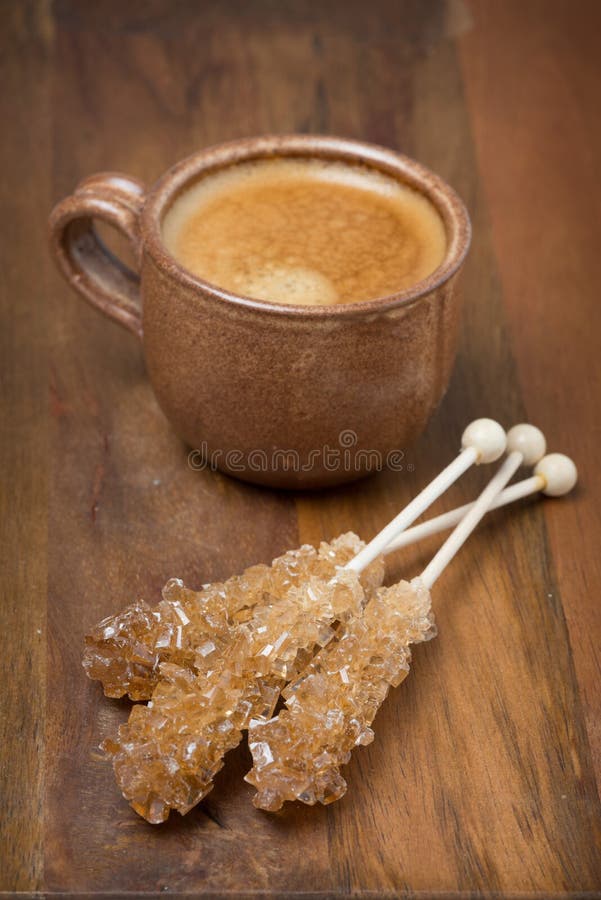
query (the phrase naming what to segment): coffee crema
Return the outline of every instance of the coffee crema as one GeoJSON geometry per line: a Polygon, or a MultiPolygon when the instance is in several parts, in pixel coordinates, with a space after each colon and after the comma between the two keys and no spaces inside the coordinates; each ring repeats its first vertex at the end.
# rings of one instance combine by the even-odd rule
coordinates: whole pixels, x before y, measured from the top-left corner
{"type": "Polygon", "coordinates": [[[442,263],[446,250],[445,226],[437,210],[424,195],[393,178],[365,166],[311,159],[281,158],[237,164],[202,178],[177,198],[163,221],[163,239],[169,252],[191,273],[231,293],[282,304],[325,305],[359,302],[395,294],[426,278],[442,263]]]}

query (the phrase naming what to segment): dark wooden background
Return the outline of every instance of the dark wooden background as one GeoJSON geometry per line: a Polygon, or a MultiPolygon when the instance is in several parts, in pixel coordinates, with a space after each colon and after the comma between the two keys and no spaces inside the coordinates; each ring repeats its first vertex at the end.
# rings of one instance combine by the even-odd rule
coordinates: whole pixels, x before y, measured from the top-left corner
{"type": "MultiPolygon", "coordinates": [[[[601,253],[600,3],[580,0],[367,0],[159,2],[152,0],[1,0],[0,24],[2,301],[1,572],[0,891],[71,895],[173,894],[307,896],[531,897],[598,896],[601,885],[599,845],[601,756],[600,625],[601,253]],[[466,308],[459,356],[449,393],[419,444],[407,450],[407,469],[329,493],[300,495],[263,490],[186,467],[186,450],[172,434],[151,395],[136,340],[74,297],[55,272],[46,250],[46,220],[51,206],[91,171],[117,168],[151,182],[174,161],[212,142],[269,131],[329,132],[378,142],[415,156],[441,173],[463,195],[474,221],[474,242],[465,278],[466,308]],[[547,431],[550,446],[575,456],[582,484],[571,499],[530,503],[492,516],[435,588],[440,637],[417,650],[411,675],[376,719],[377,742],[357,752],[348,770],[349,794],[331,808],[289,808],[276,817],[255,812],[242,777],[250,761],[245,747],[232,754],[211,795],[191,814],[155,829],[137,818],[122,801],[96,745],[127,715],[127,704],[106,701],[79,666],[84,628],[139,595],[153,602],[166,578],[177,574],[193,585],[228,575],[289,548],[352,528],[368,539],[452,456],[464,424],[478,415],[494,415],[507,425],[529,418],[547,431]]],[[[397,556],[389,578],[415,574],[437,541],[397,556]]],[[[472,498],[486,473],[474,471],[438,508],[472,498]]]]}

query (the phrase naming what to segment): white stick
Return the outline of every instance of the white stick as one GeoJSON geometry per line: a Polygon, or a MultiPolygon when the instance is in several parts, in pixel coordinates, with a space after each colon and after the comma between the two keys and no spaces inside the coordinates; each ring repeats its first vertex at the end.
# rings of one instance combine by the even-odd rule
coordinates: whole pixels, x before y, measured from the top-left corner
{"type": "Polygon", "coordinates": [[[421,574],[421,580],[429,590],[486,513],[495,499],[522,463],[524,455],[518,451],[512,451],[507,457],[500,468],[448,538],[421,574]]]}
{"type": "MultiPolygon", "coordinates": [[[[570,492],[577,483],[578,475],[576,466],[570,458],[561,453],[553,453],[543,457],[537,462],[532,476],[505,489],[497,496],[489,508],[491,510],[504,506],[537,492],[541,492],[547,496],[560,497],[570,492]]],[[[458,523],[474,504],[470,503],[429,520],[403,532],[385,548],[384,553],[389,553],[453,526],[458,523]]],[[[512,450],[520,448],[526,462],[531,462],[541,451],[544,442],[539,438],[527,445],[523,439],[526,426],[517,426],[508,433],[508,448],[512,450]],[[516,434],[522,440],[515,440],[516,434]]],[[[534,437],[529,426],[529,437],[534,437]]]]}
{"type": "Polygon", "coordinates": [[[506,434],[499,424],[489,419],[482,419],[472,422],[465,430],[462,437],[462,452],[425,488],[375,537],[344,567],[359,573],[379,555],[383,552],[386,546],[410,525],[472,465],[477,462],[493,462],[501,456],[506,446],[506,434]]]}
{"type": "Polygon", "coordinates": [[[384,551],[389,542],[412,523],[466,471],[477,460],[477,451],[473,448],[467,448],[448,466],[423,490],[368,544],[344,568],[360,572],[384,551]]]}
{"type": "MultiPolygon", "coordinates": [[[[384,553],[388,554],[417,542],[427,537],[455,526],[474,505],[472,502],[440,515],[404,531],[384,549],[384,553]]],[[[498,495],[490,506],[488,511],[501,507],[538,492],[542,491],[545,486],[545,479],[539,475],[534,475],[506,488],[498,495]]]]}
{"type": "MultiPolygon", "coordinates": [[[[497,508],[539,491],[551,496],[560,496],[570,491],[577,482],[577,470],[572,460],[562,454],[543,455],[546,449],[546,439],[541,430],[530,424],[524,423],[512,427],[507,434],[507,451],[521,454],[522,462],[527,465],[535,465],[533,476],[507,488],[495,497],[489,509],[497,508]]],[[[398,535],[384,550],[385,554],[413,543],[425,537],[456,525],[475,504],[471,503],[436,517],[398,535]]]]}

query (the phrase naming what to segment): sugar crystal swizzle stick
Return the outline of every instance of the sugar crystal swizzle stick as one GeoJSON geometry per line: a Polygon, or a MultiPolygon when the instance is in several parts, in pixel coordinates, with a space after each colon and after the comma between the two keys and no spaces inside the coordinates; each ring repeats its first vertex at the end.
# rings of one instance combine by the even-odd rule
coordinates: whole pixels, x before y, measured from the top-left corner
{"type": "MultiPolygon", "coordinates": [[[[523,461],[534,463],[546,451],[542,433],[530,426],[517,426],[508,437],[509,455],[476,501],[465,512],[454,530],[418,578],[376,591],[359,615],[350,618],[341,629],[340,637],[318,653],[305,669],[283,692],[288,707],[271,720],[253,719],[249,726],[249,745],[253,758],[253,767],[245,779],[258,789],[253,801],[257,807],[270,811],[277,811],[285,801],[298,800],[310,805],[319,802],[326,804],[340,798],[347,790],[339,768],[348,762],[353,747],[370,743],[374,736],[371,725],[391,686],[396,686],[408,675],[411,644],[430,639],[435,633],[431,609],[430,589],[523,461]]],[[[363,558],[369,559],[369,553],[363,552],[363,558]]]]}
{"type": "Polygon", "coordinates": [[[249,618],[236,627],[226,647],[210,667],[199,674],[191,669],[163,662],[159,681],[148,706],[134,706],[128,722],[120,728],[117,738],[105,741],[104,748],[112,758],[118,785],[134,809],[154,824],[166,819],[173,808],[184,815],[210,791],[214,776],[222,766],[225,753],[238,744],[252,717],[271,715],[283,685],[295,675],[315,646],[325,646],[333,636],[332,624],[358,615],[367,598],[358,575],[377,559],[386,543],[412,522],[474,463],[495,461],[505,450],[506,434],[498,423],[486,419],[474,422],[464,431],[460,455],[393,520],[372,542],[328,580],[313,574],[289,588],[284,597],[263,595],[261,604],[254,607],[249,618]]]}

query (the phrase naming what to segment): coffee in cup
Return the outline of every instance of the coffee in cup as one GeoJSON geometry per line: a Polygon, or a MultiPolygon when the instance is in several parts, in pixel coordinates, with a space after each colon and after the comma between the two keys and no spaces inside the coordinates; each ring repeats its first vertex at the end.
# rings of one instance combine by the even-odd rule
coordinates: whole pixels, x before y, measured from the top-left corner
{"type": "Polygon", "coordinates": [[[232,166],[203,177],[179,196],[165,217],[162,234],[167,249],[188,271],[227,291],[257,299],[287,304],[324,305],[354,303],[392,295],[422,281],[440,265],[446,253],[446,236],[442,218],[426,196],[407,184],[367,166],[327,160],[282,158],[257,160],[232,166]]]}

